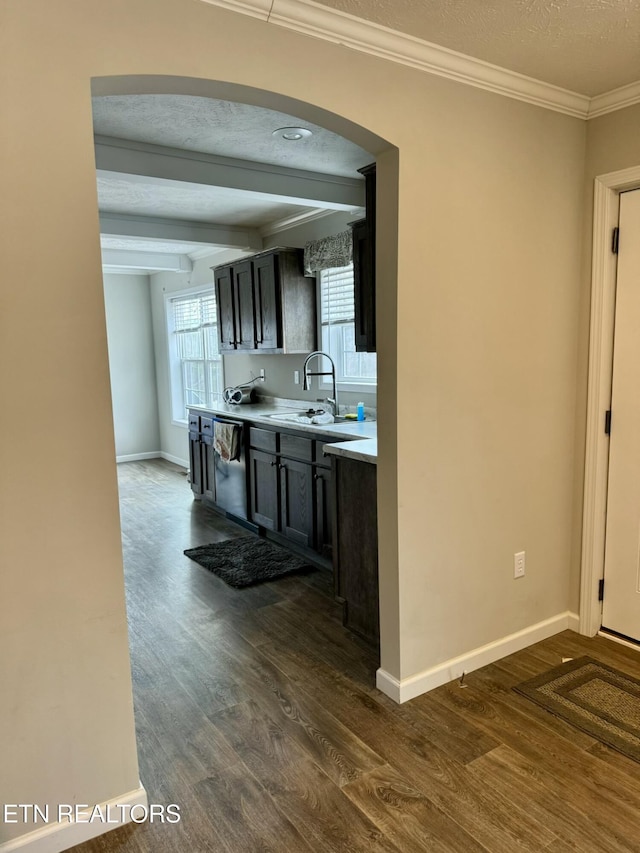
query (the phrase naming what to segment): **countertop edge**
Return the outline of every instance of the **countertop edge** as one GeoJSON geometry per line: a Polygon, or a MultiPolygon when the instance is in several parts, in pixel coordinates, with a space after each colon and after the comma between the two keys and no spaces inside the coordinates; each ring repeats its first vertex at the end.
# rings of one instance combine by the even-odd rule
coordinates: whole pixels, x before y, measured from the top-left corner
{"type": "Polygon", "coordinates": [[[280,421],[268,416],[279,411],[292,411],[286,407],[281,407],[260,403],[237,406],[222,404],[218,407],[192,406],[187,407],[189,411],[229,417],[258,424],[263,424],[279,430],[290,430],[296,432],[307,432],[333,439],[344,444],[376,441],[377,435],[377,425],[375,421],[368,421],[334,424],[303,424],[280,421]]]}
{"type": "Polygon", "coordinates": [[[335,443],[324,445],[323,450],[328,454],[344,458],[360,461],[371,464],[377,464],[377,439],[371,438],[367,439],[350,441],[335,443]]]}

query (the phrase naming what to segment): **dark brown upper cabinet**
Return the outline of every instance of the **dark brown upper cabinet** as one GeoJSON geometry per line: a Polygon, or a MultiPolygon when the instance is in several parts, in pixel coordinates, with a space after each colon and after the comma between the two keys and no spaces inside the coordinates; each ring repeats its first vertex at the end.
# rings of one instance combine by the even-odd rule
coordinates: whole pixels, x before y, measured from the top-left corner
{"type": "Polygon", "coordinates": [[[376,275],[375,264],[376,206],[376,164],[374,163],[357,170],[365,176],[366,218],[352,224],[354,280],[355,320],[355,342],[356,352],[376,352],[376,275]]]}
{"type": "Polygon", "coordinates": [[[273,249],[235,263],[214,269],[220,350],[224,354],[242,351],[258,351],[266,353],[306,353],[316,349],[316,278],[305,277],[303,271],[303,251],[298,249],[273,249]]]}

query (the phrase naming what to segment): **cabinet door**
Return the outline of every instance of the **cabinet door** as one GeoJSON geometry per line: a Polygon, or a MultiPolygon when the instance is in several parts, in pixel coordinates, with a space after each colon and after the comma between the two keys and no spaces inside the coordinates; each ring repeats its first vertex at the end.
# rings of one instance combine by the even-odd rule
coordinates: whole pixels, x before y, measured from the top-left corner
{"type": "Polygon", "coordinates": [[[303,547],[312,548],[314,544],[314,512],[312,466],[306,463],[287,459],[283,459],[280,465],[281,497],[281,531],[285,536],[303,547]]]}
{"type": "Polygon", "coordinates": [[[374,275],[371,262],[371,251],[368,226],[366,220],[362,220],[352,225],[354,281],[355,333],[355,347],[358,352],[375,351],[375,294],[374,275]]]}
{"type": "Polygon", "coordinates": [[[236,347],[235,305],[233,279],[231,267],[215,270],[215,285],[219,340],[221,352],[227,352],[234,351],[236,347]]]}
{"type": "Polygon", "coordinates": [[[278,318],[280,313],[279,302],[279,291],[277,285],[277,274],[276,269],[277,259],[276,255],[268,255],[253,262],[257,349],[275,349],[281,346],[278,324],[278,318]]]}
{"type": "Polygon", "coordinates": [[[256,346],[256,333],[252,261],[246,261],[233,266],[233,270],[236,322],[236,348],[240,350],[253,350],[256,346]]]}
{"type": "Polygon", "coordinates": [[[208,437],[200,442],[201,452],[202,492],[204,497],[215,502],[215,457],[212,438],[208,437]]]}
{"type": "Polygon", "coordinates": [[[332,506],[333,502],[332,487],[332,471],[328,468],[314,467],[314,476],[316,504],[315,519],[316,525],[315,548],[324,557],[331,559],[333,551],[332,542],[332,506]]]}
{"type": "Polygon", "coordinates": [[[201,446],[199,433],[189,432],[189,460],[191,489],[196,497],[200,497],[203,493],[202,482],[202,469],[201,446]]]}
{"type": "Polygon", "coordinates": [[[251,499],[250,504],[251,520],[260,525],[270,530],[278,530],[279,511],[278,460],[275,455],[257,450],[250,449],[250,483],[251,499]]]}

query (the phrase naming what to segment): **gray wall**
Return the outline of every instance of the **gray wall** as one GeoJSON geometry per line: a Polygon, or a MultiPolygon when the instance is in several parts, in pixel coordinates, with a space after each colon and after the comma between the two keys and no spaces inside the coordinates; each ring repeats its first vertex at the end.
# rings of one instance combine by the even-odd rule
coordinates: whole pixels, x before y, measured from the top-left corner
{"type": "Polygon", "coordinates": [[[115,440],[116,457],[118,461],[146,454],[157,454],[160,450],[159,423],[149,281],[148,275],[106,275],[104,277],[104,293],[115,440]]]}

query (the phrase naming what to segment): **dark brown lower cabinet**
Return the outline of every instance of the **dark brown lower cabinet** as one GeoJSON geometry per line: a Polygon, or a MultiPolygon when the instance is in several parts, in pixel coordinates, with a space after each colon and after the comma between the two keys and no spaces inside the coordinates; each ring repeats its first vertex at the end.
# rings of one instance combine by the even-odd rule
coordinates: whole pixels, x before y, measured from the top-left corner
{"type": "Polygon", "coordinates": [[[316,549],[320,555],[330,560],[332,559],[333,545],[333,509],[332,469],[314,466],[315,501],[316,549]]]}
{"type": "Polygon", "coordinates": [[[279,464],[281,493],[281,515],[280,532],[287,538],[299,545],[306,548],[314,548],[314,495],[312,469],[312,465],[305,462],[282,458],[279,464]]]}
{"type": "Polygon", "coordinates": [[[215,491],[215,455],[213,447],[213,438],[209,436],[201,437],[200,449],[201,447],[201,465],[202,495],[206,498],[214,502],[216,498],[215,491]]]}
{"type": "Polygon", "coordinates": [[[330,459],[323,454],[322,447],[327,440],[318,436],[308,437],[289,431],[283,432],[254,427],[250,428],[250,521],[308,551],[314,551],[323,558],[321,562],[330,562],[332,558],[332,499],[330,459]]]}
{"type": "Polygon", "coordinates": [[[343,602],[343,622],[345,626],[370,642],[379,645],[379,598],[378,575],[377,508],[376,500],[377,480],[377,465],[334,455],[332,462],[334,485],[334,572],[336,597],[343,602]]]}
{"type": "Polygon", "coordinates": [[[277,455],[252,448],[249,455],[250,463],[250,503],[251,521],[272,531],[279,531],[280,502],[278,459],[277,455]]]}
{"type": "Polygon", "coordinates": [[[200,433],[195,431],[189,430],[189,473],[191,488],[195,497],[197,498],[201,497],[203,492],[202,483],[202,466],[200,433]]]}

